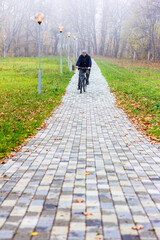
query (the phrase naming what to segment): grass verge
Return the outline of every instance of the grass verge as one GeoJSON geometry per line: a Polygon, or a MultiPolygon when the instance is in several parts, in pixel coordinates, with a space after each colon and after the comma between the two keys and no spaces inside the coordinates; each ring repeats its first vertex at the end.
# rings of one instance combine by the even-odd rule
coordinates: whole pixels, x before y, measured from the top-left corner
{"type": "Polygon", "coordinates": [[[59,104],[67,86],[73,74],[68,68],[66,59],[64,60],[63,73],[60,75],[59,58],[42,58],[42,93],[38,94],[38,58],[16,58],[0,59],[0,76],[1,74],[0,83],[1,87],[0,92],[0,159],[2,159],[14,150],[30,136],[35,133],[36,129],[40,127],[44,121],[50,114],[55,107],[59,104]]]}
{"type": "Polygon", "coordinates": [[[95,60],[100,68],[110,87],[112,92],[114,93],[117,99],[117,104],[125,111],[135,124],[137,124],[144,134],[148,136],[152,140],[160,143],[160,73],[158,64],[153,65],[153,64],[140,63],[140,62],[136,64],[132,62],[116,60],[112,60],[96,58],[95,60]]]}

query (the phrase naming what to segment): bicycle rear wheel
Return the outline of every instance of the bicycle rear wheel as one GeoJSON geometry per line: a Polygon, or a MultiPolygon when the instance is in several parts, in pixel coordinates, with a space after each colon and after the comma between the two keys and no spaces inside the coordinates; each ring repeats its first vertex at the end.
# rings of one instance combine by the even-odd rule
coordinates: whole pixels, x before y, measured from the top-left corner
{"type": "Polygon", "coordinates": [[[80,81],[80,93],[82,93],[83,83],[83,78],[81,76],[80,81]]]}
{"type": "Polygon", "coordinates": [[[86,92],[86,79],[84,79],[83,82],[83,91],[86,92]]]}

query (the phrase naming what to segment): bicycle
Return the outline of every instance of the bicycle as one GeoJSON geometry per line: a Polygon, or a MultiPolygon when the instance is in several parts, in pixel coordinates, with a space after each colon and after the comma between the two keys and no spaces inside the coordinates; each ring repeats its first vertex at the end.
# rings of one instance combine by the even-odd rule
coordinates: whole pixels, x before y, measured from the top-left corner
{"type": "Polygon", "coordinates": [[[86,67],[79,67],[78,70],[82,70],[82,73],[80,77],[80,82],[79,85],[81,95],[82,93],[82,88],[85,93],[86,91],[87,86],[86,81],[86,70],[88,70],[88,68],[86,67]]]}

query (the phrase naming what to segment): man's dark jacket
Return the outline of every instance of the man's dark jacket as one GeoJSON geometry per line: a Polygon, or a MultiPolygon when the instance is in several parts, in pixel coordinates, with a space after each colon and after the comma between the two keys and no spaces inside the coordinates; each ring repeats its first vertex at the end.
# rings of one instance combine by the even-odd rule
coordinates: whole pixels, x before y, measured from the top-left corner
{"type": "Polygon", "coordinates": [[[92,67],[92,64],[91,57],[87,54],[85,57],[82,55],[81,54],[76,64],[76,66],[81,67],[92,67]]]}

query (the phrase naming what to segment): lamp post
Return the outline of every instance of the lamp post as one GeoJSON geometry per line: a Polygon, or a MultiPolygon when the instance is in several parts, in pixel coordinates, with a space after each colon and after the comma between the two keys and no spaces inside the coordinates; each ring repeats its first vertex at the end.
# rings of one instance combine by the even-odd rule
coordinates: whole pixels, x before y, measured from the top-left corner
{"type": "Polygon", "coordinates": [[[61,26],[59,27],[60,37],[60,73],[62,73],[62,35],[64,28],[65,27],[61,26]]]}
{"type": "Polygon", "coordinates": [[[4,59],[6,56],[6,42],[5,44],[6,40],[6,36],[4,34],[4,59]]]}
{"type": "Polygon", "coordinates": [[[69,31],[67,35],[68,39],[68,66],[70,66],[70,41],[71,33],[69,31]]]}
{"type": "Polygon", "coordinates": [[[43,22],[44,18],[44,14],[42,13],[37,13],[35,16],[35,18],[39,25],[39,65],[38,80],[38,92],[40,95],[41,91],[41,39],[40,41],[41,33],[41,23],[43,22]]]}

